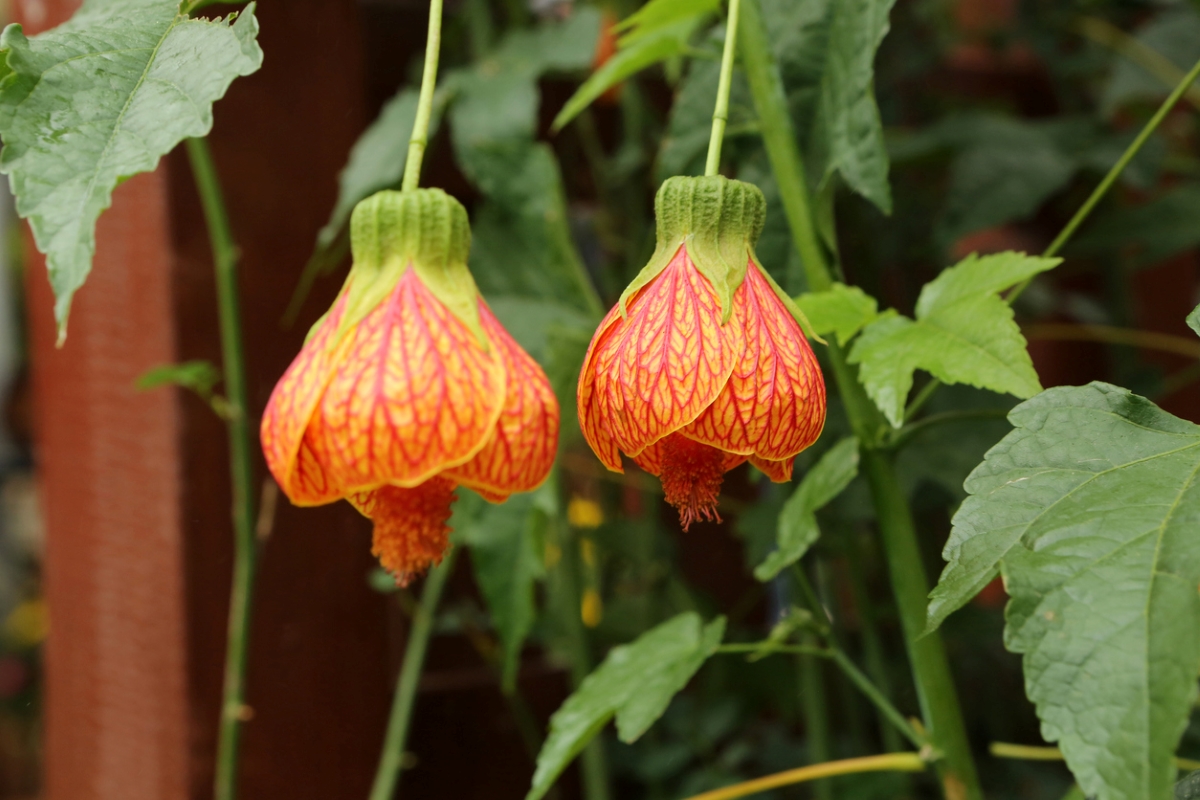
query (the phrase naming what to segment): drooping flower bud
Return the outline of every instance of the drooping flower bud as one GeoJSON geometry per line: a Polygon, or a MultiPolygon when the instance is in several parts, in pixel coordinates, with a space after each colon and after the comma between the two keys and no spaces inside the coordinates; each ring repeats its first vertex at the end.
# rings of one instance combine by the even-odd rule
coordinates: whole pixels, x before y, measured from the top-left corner
{"type": "Polygon", "coordinates": [[[622,472],[622,452],[662,481],[667,500],[679,508],[684,528],[698,519],[714,519],[723,473],[748,460],[776,482],[790,481],[793,458],[816,440],[823,428],[826,406],[824,381],[793,304],[756,260],[754,249],[766,215],[763,193],[750,184],[715,176],[698,178],[674,177],[665,182],[656,196],[657,244],[655,254],[598,327],[585,359],[578,389],[579,420],[587,441],[608,469],[622,472]]]}
{"type": "Polygon", "coordinates": [[[458,484],[474,489],[491,502],[503,502],[511,493],[535,489],[548,475],[557,447],[559,408],[544,372],[501,326],[480,295],[466,264],[471,240],[466,210],[438,188],[401,192],[383,191],[359,203],[350,220],[354,264],[334,305],[312,329],[302,349],[274,389],[262,421],[261,438],[267,464],[282,490],[296,506],[320,505],[344,498],[375,522],[373,551],[401,583],[440,560],[448,546],[450,507],[458,484]]]}

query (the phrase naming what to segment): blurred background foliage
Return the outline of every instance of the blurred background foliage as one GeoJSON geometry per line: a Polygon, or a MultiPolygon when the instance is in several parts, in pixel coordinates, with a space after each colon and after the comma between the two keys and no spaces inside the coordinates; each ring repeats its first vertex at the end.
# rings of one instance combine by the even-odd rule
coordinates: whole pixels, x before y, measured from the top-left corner
{"type": "MultiPolygon", "coordinates": [[[[614,29],[639,1],[462,0],[449,6],[428,184],[444,186],[469,204],[474,232],[471,267],[492,308],[550,375],[564,407],[560,465],[547,487],[498,507],[463,496],[453,518],[458,543],[467,547],[480,595],[447,600],[438,631],[468,637],[497,672],[529,751],[536,754],[543,728],[514,687],[521,666],[548,660],[580,680],[606,651],[682,611],[729,615],[730,641],[762,639],[780,619],[799,613],[828,615],[842,644],[906,714],[919,710],[861,478],[817,513],[821,536],[799,566],[760,584],[752,572],[774,547],[779,516],[795,486],[772,484],[746,466],[727,477],[719,525],[700,524],[684,535],[648,475],[606,473],[580,438],[573,413],[575,380],[594,325],[654,250],[653,193],[666,176],[702,173],[724,35],[715,2],[696,0],[675,20],[638,19],[614,29]],[[551,125],[587,76],[596,90],[551,125]]],[[[1200,52],[1200,4],[1184,0],[945,0],[762,0],[763,9],[824,222],[823,235],[846,279],[888,306],[910,314],[920,286],[969,252],[1042,251],[1200,52]],[[872,146],[869,120],[851,134],[868,145],[849,155],[826,121],[848,82],[877,97],[883,136],[872,146]]],[[[1132,388],[1185,418],[1198,419],[1197,354],[1164,353],[1145,333],[1184,337],[1183,316],[1194,305],[1200,224],[1200,160],[1195,157],[1200,90],[1195,87],[1149,142],[1066,252],[1066,264],[1022,295],[1016,310],[1045,386],[1102,378],[1132,388]]],[[[587,798],[675,798],[801,764],[900,748],[897,735],[836,671],[809,658],[778,655],[760,660],[713,658],[649,733],[632,746],[608,737],[583,770],[610,773],[611,788],[585,780],[587,798]]],[[[1072,790],[1063,765],[988,757],[989,741],[1041,743],[1036,717],[1023,691],[1019,660],[1002,646],[1004,591],[998,581],[947,623],[946,636],[989,798],[1052,799],[1072,790]]],[[[931,576],[941,570],[940,553],[967,474],[1009,428],[1002,415],[1015,401],[965,386],[938,393],[923,413],[944,422],[916,430],[897,457],[915,511],[931,576]]],[[[298,287],[291,314],[300,317],[312,281],[341,279],[346,261],[346,219],[357,199],[400,182],[421,64],[414,59],[403,84],[348,156],[338,199],[298,287]]],[[[735,73],[723,173],[760,185],[771,207],[758,252],[762,262],[792,295],[806,288],[763,148],[745,80],[735,73]]],[[[861,774],[763,796],[861,799],[935,796],[928,777],[861,774]]],[[[849,429],[835,397],[822,441],[797,459],[797,480],[849,429]]],[[[1180,753],[1200,756],[1200,729],[1191,730],[1180,753]]]]}

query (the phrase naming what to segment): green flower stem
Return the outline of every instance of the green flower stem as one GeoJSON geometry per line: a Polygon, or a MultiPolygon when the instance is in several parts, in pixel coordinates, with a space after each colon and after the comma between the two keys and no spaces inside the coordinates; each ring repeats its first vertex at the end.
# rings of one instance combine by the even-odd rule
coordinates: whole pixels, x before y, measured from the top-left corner
{"type": "Polygon", "coordinates": [[[705,175],[712,176],[719,174],[721,151],[726,129],[739,23],[739,12],[740,0],[729,0],[729,7],[716,104],[714,111],[711,136],[708,150],[705,175]]]}
{"type": "MultiPolygon", "coordinates": [[[[821,669],[821,662],[814,656],[802,655],[796,657],[799,675],[800,697],[805,727],[808,757],[811,762],[824,763],[831,760],[830,736],[825,681],[821,669]]],[[[813,793],[816,800],[834,800],[833,787],[829,780],[819,780],[814,784],[813,793]]]]}
{"type": "Polygon", "coordinates": [[[247,417],[246,381],[237,274],[238,256],[215,165],[206,139],[192,138],[185,143],[209,233],[215,272],[226,398],[235,550],[229,614],[223,696],[219,725],[214,794],[215,800],[232,800],[236,797],[238,756],[241,723],[245,716],[245,681],[252,594],[257,557],[256,516],[253,500],[252,435],[247,417]]]}
{"type": "MultiPolygon", "coordinates": [[[[881,420],[839,347],[833,342],[828,348],[830,361],[851,425],[864,447],[863,464],[870,485],[922,711],[934,746],[945,755],[938,765],[946,797],[981,800],[982,795],[957,696],[939,633],[924,634],[926,602],[929,586],[921,558],[912,515],[891,462],[876,448],[880,442],[881,420]]],[[[744,0],[746,18],[741,28],[743,59],[747,78],[763,130],[763,139],[784,203],[793,238],[803,260],[810,292],[827,289],[833,278],[816,232],[802,158],[791,123],[779,73],[772,59],[769,39],[756,0],[744,0]]]]}
{"type": "Polygon", "coordinates": [[[436,85],[440,50],[443,9],[443,0],[430,0],[427,44],[421,86],[413,129],[410,140],[402,186],[403,191],[415,190],[419,186],[420,172],[423,158],[428,142],[428,134],[436,85]]]}
{"type": "MultiPolygon", "coordinates": [[[[849,568],[847,573],[854,604],[860,616],[863,654],[869,677],[867,684],[878,691],[879,697],[890,707],[893,694],[890,677],[886,667],[885,652],[878,628],[878,620],[865,578],[868,563],[860,537],[856,536],[848,541],[849,568]]],[[[877,700],[875,704],[879,712],[879,730],[884,749],[888,751],[900,750],[901,744],[888,709],[877,700]]],[[[900,715],[899,721],[909,724],[900,715]]]]}
{"type": "Polygon", "coordinates": [[[370,796],[370,800],[392,800],[399,779],[419,681],[434,625],[436,611],[453,568],[459,547],[453,547],[448,551],[441,564],[430,572],[425,580],[420,602],[413,619],[396,688],[382,752],[370,796]]]}

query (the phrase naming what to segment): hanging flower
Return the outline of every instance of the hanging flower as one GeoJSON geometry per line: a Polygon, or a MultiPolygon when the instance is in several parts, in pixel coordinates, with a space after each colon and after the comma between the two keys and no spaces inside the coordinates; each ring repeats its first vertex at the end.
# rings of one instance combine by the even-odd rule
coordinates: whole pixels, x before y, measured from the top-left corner
{"type": "Polygon", "coordinates": [[[471,236],[464,207],[439,189],[380,192],[357,205],[350,224],[354,264],[334,305],[310,332],[307,341],[274,390],[262,420],[261,437],[268,466],[285,494],[298,506],[322,505],[344,497],[374,522],[373,552],[400,583],[440,561],[448,546],[449,520],[456,485],[468,486],[492,502],[503,502],[511,493],[532,490],[547,477],[557,448],[559,408],[544,372],[497,321],[480,295],[466,265],[471,236]]]}
{"type": "Polygon", "coordinates": [[[757,262],[754,250],[765,216],[765,198],[754,185],[717,177],[668,179],[656,195],[657,247],[653,257],[598,327],[584,362],[578,389],[580,424],[590,446],[610,470],[622,472],[621,453],[661,479],[667,500],[679,509],[684,529],[697,519],[714,519],[723,473],[748,460],[776,482],[791,480],[793,458],[817,439],[824,424],[826,404],[823,376],[797,319],[800,312],[757,262]]]}

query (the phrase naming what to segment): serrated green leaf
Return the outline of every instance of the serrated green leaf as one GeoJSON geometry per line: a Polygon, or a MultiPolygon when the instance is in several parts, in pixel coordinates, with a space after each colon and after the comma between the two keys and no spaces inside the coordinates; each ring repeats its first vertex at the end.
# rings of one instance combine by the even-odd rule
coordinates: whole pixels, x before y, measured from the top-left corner
{"type": "Polygon", "coordinates": [[[566,103],[553,122],[552,131],[558,131],[609,89],[644,69],[685,52],[690,39],[703,20],[703,14],[698,14],[635,36],[627,37],[629,43],[620,49],[585,81],[566,103]]]}
{"type": "Polygon", "coordinates": [[[882,123],[874,95],[874,62],[877,51],[889,29],[888,16],[895,0],[842,0],[831,4],[826,55],[818,99],[813,142],[816,169],[822,185],[838,172],[850,188],[872,202],[885,213],[891,213],[892,202],[888,176],[888,158],[883,138],[882,123]]]}
{"type": "Polygon", "coordinates": [[[797,296],[794,300],[808,319],[817,334],[836,333],[839,344],[844,346],[861,330],[879,316],[875,299],[858,288],[835,282],[829,290],[816,293],[808,293],[797,296]]]}
{"type": "Polygon", "coordinates": [[[1140,800],[1170,796],[1175,772],[1172,757],[1193,705],[1200,662],[1200,546],[1195,535],[1200,522],[1200,427],[1166,413],[1149,401],[1119,387],[1096,382],[1085,387],[1055,387],[1014,408],[1009,417],[1015,429],[995,446],[967,480],[968,498],[957,512],[945,555],[949,563],[933,595],[928,617],[932,628],[976,593],[1000,569],[1010,596],[1005,637],[1007,648],[1024,655],[1026,691],[1037,707],[1045,739],[1058,742],[1075,777],[1087,794],[1103,800],[1140,800]]]}
{"type": "Polygon", "coordinates": [[[534,504],[535,494],[512,495],[504,504],[483,506],[475,518],[461,529],[461,540],[469,546],[476,579],[487,605],[495,631],[501,642],[503,654],[502,683],[507,690],[514,688],[520,652],[535,620],[534,589],[536,580],[543,575],[544,569],[537,543],[543,539],[539,529],[544,527],[547,515],[534,504]]]}
{"type": "Polygon", "coordinates": [[[64,337],[71,299],[89,273],[95,248],[95,221],[111,203],[112,190],[125,178],[154,169],[159,159],[185,137],[205,136],[212,126],[212,104],[223,95],[234,78],[257,71],[263,56],[255,40],[258,29],[253,2],[239,15],[221,20],[191,19],[179,13],[179,0],[90,0],[67,23],[27,40],[19,25],[8,25],[0,39],[11,72],[0,88],[0,135],[5,145],[0,157],[0,172],[9,175],[19,214],[29,220],[38,248],[46,254],[60,339],[64,337]]]}
{"type": "Polygon", "coordinates": [[[720,617],[705,625],[698,614],[689,612],[674,617],[645,633],[632,643],[613,648],[603,662],[564,703],[550,720],[550,732],[539,756],[536,771],[526,800],[542,798],[569,763],[615,714],[619,738],[626,743],[634,742],[661,716],[676,693],[681,690],[719,645],[724,633],[725,619],[720,617]]]}
{"type": "Polygon", "coordinates": [[[860,378],[866,391],[894,427],[899,427],[915,369],[924,369],[945,383],[963,383],[1026,399],[1042,389],[1026,348],[1025,340],[1014,321],[1012,310],[996,293],[1027,278],[1056,266],[1061,260],[1034,257],[1010,251],[980,258],[973,254],[955,266],[947,269],[923,288],[917,303],[915,321],[897,314],[885,314],[865,328],[850,353],[849,362],[860,365],[860,378]]]}
{"type": "Polygon", "coordinates": [[[221,381],[221,373],[211,362],[204,360],[195,360],[176,364],[162,365],[151,369],[139,376],[135,384],[137,390],[144,391],[169,385],[176,385],[193,391],[207,399],[212,395],[213,388],[221,381]]]}
{"type": "Polygon", "coordinates": [[[845,489],[858,473],[859,453],[858,439],[848,436],[837,443],[806,474],[796,490],[783,506],[778,521],[776,549],[754,570],[755,578],[764,582],[772,579],[781,571],[801,559],[820,534],[814,513],[828,503],[845,489]]]}

